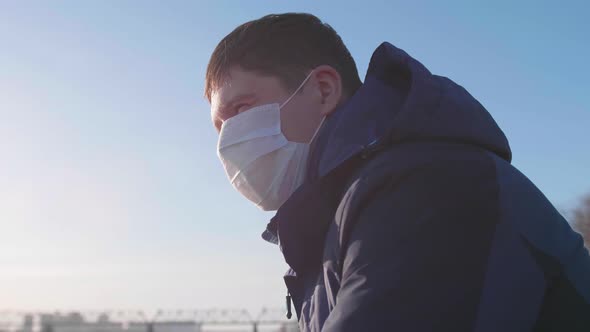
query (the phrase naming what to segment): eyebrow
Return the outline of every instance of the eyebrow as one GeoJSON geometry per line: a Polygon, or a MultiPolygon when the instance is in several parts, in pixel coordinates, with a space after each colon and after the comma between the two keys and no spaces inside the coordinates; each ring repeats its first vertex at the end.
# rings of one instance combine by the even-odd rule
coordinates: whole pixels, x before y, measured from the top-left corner
{"type": "Polygon", "coordinates": [[[245,93],[236,96],[229,101],[219,105],[215,118],[213,120],[215,127],[219,130],[224,120],[221,119],[226,119],[231,115],[230,110],[240,101],[247,98],[253,98],[257,95],[254,93],[245,93]]]}
{"type": "Polygon", "coordinates": [[[241,94],[236,96],[229,101],[224,103],[219,106],[218,111],[218,115],[225,115],[239,102],[243,100],[248,98],[252,98],[256,96],[255,93],[244,93],[246,94],[241,94]]]}

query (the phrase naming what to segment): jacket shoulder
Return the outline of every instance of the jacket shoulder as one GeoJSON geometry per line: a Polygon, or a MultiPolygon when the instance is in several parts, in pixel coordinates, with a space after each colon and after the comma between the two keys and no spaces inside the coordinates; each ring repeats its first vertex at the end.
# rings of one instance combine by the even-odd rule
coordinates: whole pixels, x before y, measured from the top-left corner
{"type": "Polygon", "coordinates": [[[470,202],[482,201],[490,208],[496,208],[497,190],[497,182],[495,164],[487,151],[467,145],[443,143],[413,143],[393,147],[384,151],[365,164],[350,178],[336,212],[334,220],[328,232],[325,244],[325,259],[335,259],[339,261],[353,231],[362,215],[363,222],[386,218],[392,223],[392,231],[401,230],[410,226],[411,220],[404,220],[398,208],[413,209],[435,214],[441,211],[455,208],[460,209],[470,202]]]}

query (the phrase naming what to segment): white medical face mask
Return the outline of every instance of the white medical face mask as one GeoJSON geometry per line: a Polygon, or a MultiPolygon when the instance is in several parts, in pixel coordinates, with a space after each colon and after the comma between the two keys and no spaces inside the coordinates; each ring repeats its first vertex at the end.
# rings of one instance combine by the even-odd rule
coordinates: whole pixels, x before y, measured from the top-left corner
{"type": "Polygon", "coordinates": [[[302,143],[288,141],[281,131],[281,109],[293,98],[309,79],[311,72],[292,95],[281,105],[275,103],[258,106],[237,115],[223,122],[218,143],[218,155],[233,186],[244,196],[265,211],[277,210],[304,181],[310,144],[317,134],[325,118],[320,123],[310,142],[302,143]]]}

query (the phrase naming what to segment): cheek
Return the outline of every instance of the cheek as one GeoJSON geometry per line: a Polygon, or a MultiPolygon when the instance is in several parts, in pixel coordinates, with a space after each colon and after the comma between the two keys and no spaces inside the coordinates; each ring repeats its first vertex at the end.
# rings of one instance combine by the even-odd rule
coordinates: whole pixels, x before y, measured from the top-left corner
{"type": "Polygon", "coordinates": [[[319,123],[320,119],[319,111],[314,111],[314,105],[307,105],[303,103],[297,103],[299,104],[288,105],[288,107],[283,108],[281,112],[281,125],[282,131],[286,138],[290,141],[305,143],[309,142],[319,123]]]}

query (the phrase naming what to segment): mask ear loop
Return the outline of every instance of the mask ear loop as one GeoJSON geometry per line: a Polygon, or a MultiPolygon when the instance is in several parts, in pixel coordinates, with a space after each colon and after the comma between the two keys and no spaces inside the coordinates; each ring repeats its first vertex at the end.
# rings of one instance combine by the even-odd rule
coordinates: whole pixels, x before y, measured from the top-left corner
{"type": "Polygon", "coordinates": [[[308,144],[311,144],[314,140],[318,134],[326,118],[326,116],[323,116],[320,122],[311,139],[308,144]]]}
{"type": "MultiPolygon", "coordinates": [[[[315,70],[311,70],[310,72],[300,85],[290,97],[284,102],[279,106],[279,109],[282,109],[302,88],[309,79],[313,73],[314,71],[315,70]]],[[[322,126],[326,117],[325,115],[320,122],[311,139],[307,144],[310,144],[314,140],[322,126]]]]}
{"type": "Polygon", "coordinates": [[[284,102],[279,106],[280,109],[284,107],[299,91],[309,79],[311,76],[313,72],[313,70],[312,70],[303,81],[300,85],[290,97],[284,102]]]}

